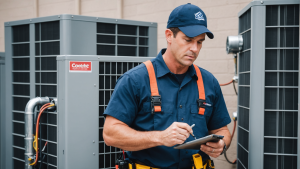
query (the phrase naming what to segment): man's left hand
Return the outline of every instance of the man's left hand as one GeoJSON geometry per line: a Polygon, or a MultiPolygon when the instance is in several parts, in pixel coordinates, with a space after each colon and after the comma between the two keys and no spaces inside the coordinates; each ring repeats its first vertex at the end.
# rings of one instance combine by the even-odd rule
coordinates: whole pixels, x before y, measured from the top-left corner
{"type": "Polygon", "coordinates": [[[220,142],[207,142],[206,145],[201,145],[201,146],[200,150],[207,154],[208,155],[212,157],[217,158],[223,151],[224,146],[224,142],[221,138],[219,141],[220,142]]]}

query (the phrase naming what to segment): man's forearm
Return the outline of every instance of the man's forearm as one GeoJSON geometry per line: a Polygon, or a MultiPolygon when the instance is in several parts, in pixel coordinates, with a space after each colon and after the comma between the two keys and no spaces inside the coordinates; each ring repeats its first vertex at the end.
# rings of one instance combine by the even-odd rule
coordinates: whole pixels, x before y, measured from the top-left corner
{"type": "Polygon", "coordinates": [[[228,149],[231,143],[231,135],[227,127],[228,126],[224,127],[223,127],[219,129],[210,131],[209,133],[212,134],[220,135],[224,136],[223,141],[225,142],[227,149],[228,149]]]}
{"type": "Polygon", "coordinates": [[[190,136],[190,133],[193,133],[192,128],[186,123],[178,122],[174,122],[166,129],[162,131],[137,131],[131,128],[126,124],[111,116],[107,115],[104,126],[103,133],[103,137],[105,142],[108,146],[112,146],[120,148],[125,150],[132,151],[137,151],[153,147],[160,146],[165,145],[163,146],[171,147],[175,145],[184,143],[186,139],[190,136]]]}
{"type": "Polygon", "coordinates": [[[108,146],[112,146],[120,148],[124,150],[131,151],[137,151],[153,147],[163,145],[160,143],[159,134],[160,131],[137,131],[131,128],[127,125],[124,123],[113,123],[109,124],[112,119],[114,122],[114,118],[110,116],[106,117],[109,118],[113,118],[111,119],[106,119],[105,125],[104,126],[103,137],[105,142],[108,146]],[[111,125],[110,127],[106,127],[107,124],[107,126],[111,125]]]}

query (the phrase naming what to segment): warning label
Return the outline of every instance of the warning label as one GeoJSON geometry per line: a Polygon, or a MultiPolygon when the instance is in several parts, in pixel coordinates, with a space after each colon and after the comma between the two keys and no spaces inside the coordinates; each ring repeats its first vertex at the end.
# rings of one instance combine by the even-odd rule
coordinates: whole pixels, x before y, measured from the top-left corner
{"type": "Polygon", "coordinates": [[[92,68],[92,62],[78,61],[70,61],[69,64],[69,72],[92,72],[91,66],[92,68]]]}

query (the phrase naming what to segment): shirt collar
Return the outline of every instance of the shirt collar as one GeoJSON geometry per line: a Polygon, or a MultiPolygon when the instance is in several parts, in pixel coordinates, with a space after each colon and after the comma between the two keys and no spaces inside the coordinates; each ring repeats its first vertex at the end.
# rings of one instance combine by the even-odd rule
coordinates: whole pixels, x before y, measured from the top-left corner
{"type": "MultiPolygon", "coordinates": [[[[161,50],[155,59],[156,63],[156,71],[157,69],[156,74],[157,78],[159,78],[169,73],[172,73],[167,66],[163,59],[162,55],[165,53],[166,49],[167,48],[165,48],[161,50]]],[[[195,76],[197,78],[196,72],[194,66],[192,65],[190,66],[189,67],[187,73],[189,75],[192,77],[195,76]]]]}

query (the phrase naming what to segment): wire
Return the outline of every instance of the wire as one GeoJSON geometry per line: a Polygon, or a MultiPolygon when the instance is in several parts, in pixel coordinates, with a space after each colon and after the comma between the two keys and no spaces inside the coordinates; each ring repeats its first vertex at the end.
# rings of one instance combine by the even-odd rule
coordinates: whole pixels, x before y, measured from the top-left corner
{"type": "Polygon", "coordinates": [[[230,82],[223,84],[218,84],[221,86],[225,86],[230,84],[234,82],[234,80],[231,80],[230,82]]]}
{"type": "Polygon", "coordinates": [[[33,144],[33,146],[36,151],[36,158],[34,162],[28,165],[36,165],[38,160],[38,139],[39,127],[39,123],[41,115],[43,112],[45,110],[50,107],[54,106],[54,104],[46,103],[48,104],[43,105],[41,109],[40,108],[40,112],[37,120],[36,127],[36,134],[33,144]]]}
{"type": "MultiPolygon", "coordinates": [[[[224,154],[225,158],[227,161],[228,162],[231,164],[236,164],[237,159],[236,159],[232,162],[228,160],[226,153],[226,151],[224,151],[224,154]]],[[[231,138],[232,141],[235,131],[236,125],[236,120],[234,120],[234,126],[231,138]]]]}
{"type": "Polygon", "coordinates": [[[224,153],[225,158],[227,161],[228,162],[231,164],[236,164],[237,159],[236,159],[232,162],[228,160],[226,153],[226,150],[224,153]]]}
{"type": "MultiPolygon", "coordinates": [[[[39,169],[42,169],[42,164],[45,157],[45,153],[43,157],[41,157],[41,161],[40,164],[39,169]]],[[[43,150],[42,148],[40,155],[41,153],[41,156],[44,151],[48,142],[47,140],[43,148],[43,150]]]]}
{"type": "Polygon", "coordinates": [[[233,81],[233,85],[236,95],[238,95],[235,84],[237,82],[233,81]]]}

